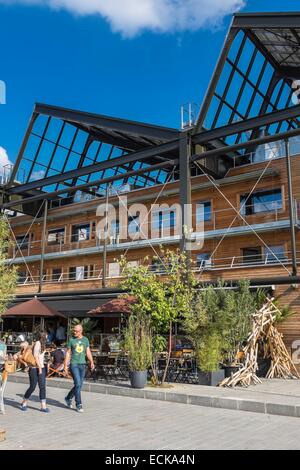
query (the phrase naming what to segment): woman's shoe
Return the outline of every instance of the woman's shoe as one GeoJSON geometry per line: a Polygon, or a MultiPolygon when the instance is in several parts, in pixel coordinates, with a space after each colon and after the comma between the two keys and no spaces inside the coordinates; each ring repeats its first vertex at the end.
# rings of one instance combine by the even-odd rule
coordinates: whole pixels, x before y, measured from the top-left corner
{"type": "Polygon", "coordinates": [[[41,408],[40,411],[44,413],[49,413],[50,411],[50,409],[48,408],[41,408]]]}
{"type": "Polygon", "coordinates": [[[28,410],[27,405],[25,405],[21,404],[20,406],[20,410],[23,411],[27,411],[28,410]]]}

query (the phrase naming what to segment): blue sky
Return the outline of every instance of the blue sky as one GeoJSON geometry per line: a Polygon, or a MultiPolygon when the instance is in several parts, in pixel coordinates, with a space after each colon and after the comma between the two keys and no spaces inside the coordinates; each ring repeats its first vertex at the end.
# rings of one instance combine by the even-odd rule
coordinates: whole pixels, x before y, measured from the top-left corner
{"type": "MultiPolygon", "coordinates": [[[[172,21],[157,25],[153,19],[154,27],[140,28],[135,24],[123,28],[123,18],[114,18],[115,11],[105,14],[109,21],[98,14],[74,14],[66,9],[56,10],[37,4],[50,2],[53,0],[0,0],[0,32],[1,50],[0,79],[7,83],[7,103],[0,106],[0,146],[6,149],[11,161],[15,160],[35,102],[41,102],[104,114],[155,123],[178,128],[180,123],[180,105],[187,102],[201,102],[222,46],[230,20],[230,14],[224,17],[223,26],[201,24],[200,18],[189,27],[189,17],[183,25],[172,21]],[[28,6],[23,3],[34,3],[28,6]]],[[[249,0],[241,11],[284,11],[300,9],[300,1],[268,0],[249,0]]],[[[223,3],[240,4],[243,0],[223,0],[223,3]]],[[[216,13],[221,0],[209,0],[211,5],[216,4],[216,13]]],[[[61,3],[72,3],[72,1],[61,0],[61,3]]],[[[98,0],[100,5],[109,0],[98,0]]],[[[88,6],[88,1],[81,3],[88,6]]]]}

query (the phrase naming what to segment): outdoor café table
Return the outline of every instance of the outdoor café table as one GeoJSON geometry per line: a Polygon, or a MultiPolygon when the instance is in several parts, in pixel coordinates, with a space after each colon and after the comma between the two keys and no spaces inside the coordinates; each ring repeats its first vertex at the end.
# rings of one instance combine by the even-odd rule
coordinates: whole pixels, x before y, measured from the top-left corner
{"type": "Polygon", "coordinates": [[[168,375],[167,377],[169,381],[177,382],[190,383],[196,383],[197,379],[197,372],[196,361],[194,357],[187,357],[183,356],[178,358],[170,358],[169,366],[168,375]]]}
{"type": "Polygon", "coordinates": [[[126,357],[116,353],[100,353],[96,358],[96,365],[97,377],[101,377],[108,381],[111,380],[123,380],[128,378],[128,365],[126,357]]]}

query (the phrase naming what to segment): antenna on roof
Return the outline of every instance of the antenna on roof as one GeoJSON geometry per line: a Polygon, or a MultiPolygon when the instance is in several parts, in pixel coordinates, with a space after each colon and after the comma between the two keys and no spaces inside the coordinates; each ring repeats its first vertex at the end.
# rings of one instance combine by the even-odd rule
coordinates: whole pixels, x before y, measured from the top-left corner
{"type": "Polygon", "coordinates": [[[194,127],[196,124],[199,111],[200,107],[197,103],[187,103],[181,106],[181,129],[183,130],[194,127]]]}

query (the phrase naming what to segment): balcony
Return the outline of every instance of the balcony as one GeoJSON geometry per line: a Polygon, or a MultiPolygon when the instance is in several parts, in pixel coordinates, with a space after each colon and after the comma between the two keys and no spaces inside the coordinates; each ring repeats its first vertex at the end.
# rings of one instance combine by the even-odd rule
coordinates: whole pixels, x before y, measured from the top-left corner
{"type": "MultiPolygon", "coordinates": [[[[196,231],[191,234],[192,243],[198,240],[207,240],[225,235],[234,236],[252,234],[254,230],[260,232],[288,229],[290,225],[287,199],[279,203],[275,202],[255,204],[256,214],[246,215],[241,219],[233,208],[212,211],[204,224],[196,220],[197,214],[193,212],[193,221],[196,231]]],[[[159,227],[153,229],[152,221],[148,223],[142,223],[140,232],[134,233],[122,240],[119,233],[110,233],[106,247],[108,252],[115,252],[125,250],[129,248],[144,248],[150,245],[157,246],[164,244],[180,244],[180,228],[166,226],[162,223],[159,227]],[[145,236],[149,234],[149,239],[145,236]]],[[[98,254],[104,251],[104,241],[97,238],[94,230],[89,235],[88,239],[75,241],[73,235],[62,237],[45,245],[44,250],[44,259],[49,260],[98,254]]],[[[30,241],[26,240],[10,250],[7,262],[17,264],[23,263],[25,258],[28,263],[40,260],[42,248],[42,240],[30,241]]],[[[300,202],[295,200],[295,212],[296,226],[300,228],[300,202]]]]}
{"type": "MultiPolygon", "coordinates": [[[[259,260],[256,255],[252,257],[235,256],[219,258],[214,257],[207,262],[207,259],[198,264],[194,263],[192,269],[196,276],[203,280],[210,279],[217,279],[224,276],[227,279],[237,279],[249,277],[261,277],[266,278],[266,283],[268,278],[279,273],[286,273],[291,270],[292,262],[292,252],[285,252],[277,259],[269,254],[262,254],[259,260]]],[[[93,274],[87,273],[77,278],[70,274],[67,269],[63,269],[59,278],[52,275],[45,274],[42,279],[43,291],[53,292],[96,289],[102,287],[102,278],[103,272],[102,268],[93,269],[93,274]]],[[[39,276],[33,276],[30,273],[18,281],[18,294],[23,293],[31,293],[37,289],[40,281],[39,276]]],[[[124,276],[119,270],[111,270],[108,262],[107,269],[107,276],[106,278],[108,287],[118,287],[124,276]]],[[[149,273],[154,273],[163,279],[166,275],[166,270],[163,263],[152,265],[148,264],[149,273]]],[[[300,266],[300,250],[297,254],[297,261],[300,266]]]]}

